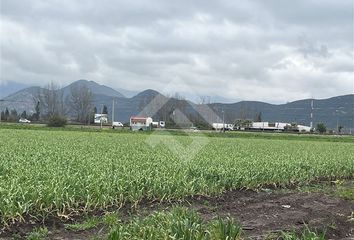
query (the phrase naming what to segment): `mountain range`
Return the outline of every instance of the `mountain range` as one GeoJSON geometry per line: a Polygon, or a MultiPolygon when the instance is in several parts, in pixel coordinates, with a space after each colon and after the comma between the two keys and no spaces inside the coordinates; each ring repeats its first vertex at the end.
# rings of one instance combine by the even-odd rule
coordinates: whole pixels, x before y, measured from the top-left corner
{"type": "MultiPolygon", "coordinates": [[[[343,126],[345,131],[354,130],[354,94],[333,97],[326,99],[308,99],[300,100],[283,104],[273,104],[255,101],[241,101],[234,103],[213,103],[197,104],[192,101],[181,98],[170,98],[154,90],[149,89],[138,93],[131,91],[125,91],[124,89],[116,90],[107,86],[101,85],[93,81],[82,80],[78,80],[62,88],[64,96],[69,96],[72,87],[76,85],[80,87],[84,85],[92,92],[93,97],[92,101],[94,106],[100,110],[104,104],[108,109],[109,117],[111,118],[113,98],[115,102],[114,117],[115,121],[128,122],[130,117],[134,115],[149,115],[153,116],[155,120],[167,120],[174,117],[175,110],[179,110],[189,119],[193,121],[203,119],[210,122],[221,121],[222,117],[228,122],[232,122],[236,119],[255,119],[257,115],[261,114],[262,120],[272,122],[295,122],[299,124],[310,125],[312,111],[314,127],[317,123],[324,122],[329,129],[336,129],[337,125],[343,126]],[[149,105],[153,99],[157,99],[157,96],[159,100],[158,107],[149,105]],[[313,101],[313,108],[310,106],[313,101]]],[[[34,111],[36,100],[36,95],[41,91],[41,87],[28,87],[8,95],[0,101],[0,110],[9,109],[15,109],[20,113],[25,110],[29,113],[34,111]]]]}

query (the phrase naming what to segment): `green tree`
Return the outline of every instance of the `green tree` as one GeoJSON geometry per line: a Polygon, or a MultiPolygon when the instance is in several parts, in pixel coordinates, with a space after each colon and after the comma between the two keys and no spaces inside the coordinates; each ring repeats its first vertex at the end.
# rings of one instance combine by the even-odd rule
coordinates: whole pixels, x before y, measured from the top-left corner
{"type": "Polygon", "coordinates": [[[93,110],[90,111],[92,111],[90,115],[90,122],[91,124],[94,123],[94,118],[96,113],[97,115],[97,108],[95,107],[94,106],[93,110]]]}
{"type": "Polygon", "coordinates": [[[318,124],[317,124],[316,128],[319,133],[322,134],[326,132],[327,130],[327,129],[324,123],[320,123],[318,124]]]}
{"type": "Polygon", "coordinates": [[[17,109],[12,109],[10,112],[9,121],[17,121],[18,119],[18,114],[16,110],[17,109]]]}
{"type": "Polygon", "coordinates": [[[38,121],[40,117],[40,103],[38,100],[35,108],[35,112],[32,116],[34,120],[38,121]]]}
{"type": "Polygon", "coordinates": [[[50,117],[49,117],[47,126],[48,125],[50,127],[64,127],[67,123],[67,122],[66,118],[59,115],[54,115],[50,117]]]}
{"type": "Polygon", "coordinates": [[[5,110],[4,116],[4,120],[8,121],[10,116],[10,113],[7,107],[5,110]]]}
{"type": "Polygon", "coordinates": [[[102,114],[108,114],[108,109],[106,105],[104,105],[103,108],[102,114]]]}
{"type": "Polygon", "coordinates": [[[23,111],[21,114],[21,118],[27,118],[27,114],[26,111],[23,111]]]}
{"type": "Polygon", "coordinates": [[[255,120],[255,122],[262,122],[262,112],[258,112],[256,115],[255,120]]]}

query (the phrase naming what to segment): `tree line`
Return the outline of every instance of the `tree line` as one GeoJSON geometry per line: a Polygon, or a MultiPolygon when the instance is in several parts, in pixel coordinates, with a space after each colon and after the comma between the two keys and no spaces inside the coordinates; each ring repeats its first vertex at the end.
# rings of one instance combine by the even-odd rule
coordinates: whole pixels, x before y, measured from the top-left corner
{"type": "MultiPolygon", "coordinates": [[[[7,108],[1,112],[1,121],[16,121],[20,118],[24,118],[33,121],[48,121],[53,118],[61,118],[66,119],[70,117],[74,120],[80,123],[92,123],[94,120],[94,114],[98,112],[97,108],[93,105],[93,95],[89,88],[85,85],[73,85],[68,93],[66,93],[57,85],[52,82],[33,95],[34,111],[29,112],[23,111],[20,115],[16,109],[9,109],[7,108]]],[[[106,107],[104,104],[102,114],[108,114],[107,106],[106,107]]]]}

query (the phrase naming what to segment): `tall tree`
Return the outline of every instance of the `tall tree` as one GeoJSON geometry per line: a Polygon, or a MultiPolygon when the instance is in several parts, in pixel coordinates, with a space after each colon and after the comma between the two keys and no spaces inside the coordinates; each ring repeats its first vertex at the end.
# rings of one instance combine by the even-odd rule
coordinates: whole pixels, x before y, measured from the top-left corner
{"type": "Polygon", "coordinates": [[[63,90],[58,86],[52,82],[49,84],[43,89],[39,92],[37,97],[44,112],[44,115],[48,118],[56,115],[61,116],[65,115],[66,112],[64,100],[63,90]]]}
{"type": "Polygon", "coordinates": [[[255,122],[262,122],[262,112],[258,112],[256,115],[255,120],[255,122]]]}
{"type": "Polygon", "coordinates": [[[40,101],[37,100],[36,102],[35,113],[32,114],[32,119],[38,121],[40,117],[40,101]]]}
{"type": "Polygon", "coordinates": [[[240,119],[245,120],[249,118],[250,112],[249,108],[243,103],[241,103],[241,107],[239,113],[239,115],[238,113],[240,119]]]}
{"type": "Polygon", "coordinates": [[[10,113],[7,107],[5,110],[4,116],[4,120],[8,121],[10,116],[10,113]]]}
{"type": "Polygon", "coordinates": [[[69,105],[71,109],[76,116],[76,120],[82,123],[88,122],[90,118],[92,107],[92,94],[88,87],[84,85],[74,85],[73,87],[72,85],[70,92],[69,105]]]}
{"type": "Polygon", "coordinates": [[[12,109],[10,112],[9,119],[9,121],[17,121],[18,117],[18,113],[17,113],[16,109],[12,109]]]}
{"type": "Polygon", "coordinates": [[[27,118],[27,114],[26,111],[23,111],[21,114],[21,118],[27,118]]]}
{"type": "Polygon", "coordinates": [[[102,114],[108,114],[108,109],[106,105],[103,106],[102,114]]]}

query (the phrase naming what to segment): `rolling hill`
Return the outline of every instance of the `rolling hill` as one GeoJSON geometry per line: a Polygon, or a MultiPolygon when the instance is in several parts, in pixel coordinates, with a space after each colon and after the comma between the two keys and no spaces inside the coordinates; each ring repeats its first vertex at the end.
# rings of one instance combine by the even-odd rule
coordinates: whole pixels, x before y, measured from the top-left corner
{"type": "MultiPolygon", "coordinates": [[[[156,91],[150,89],[139,93],[131,97],[126,97],[121,93],[109,87],[98,84],[94,81],[78,80],[63,88],[64,96],[69,96],[71,87],[77,85],[84,85],[90,89],[93,95],[93,105],[100,109],[105,104],[108,108],[109,115],[112,111],[112,101],[115,101],[115,121],[128,122],[131,115],[145,115],[154,116],[156,120],[165,120],[173,118],[171,114],[177,109],[181,110],[188,119],[195,121],[203,119],[198,113],[202,112],[207,109],[204,119],[210,122],[220,121],[223,110],[224,112],[225,121],[232,122],[236,119],[249,119],[253,120],[257,114],[262,113],[262,120],[272,122],[294,122],[306,125],[310,125],[311,99],[300,100],[284,104],[271,104],[263,102],[251,101],[242,101],[235,103],[214,103],[205,105],[197,104],[187,100],[168,98],[156,91]],[[157,96],[159,96],[159,101],[165,103],[162,109],[154,109],[154,106],[145,107],[157,96]]],[[[347,130],[354,127],[354,94],[322,99],[314,99],[313,119],[314,125],[320,122],[325,123],[330,129],[335,129],[337,124],[342,126],[347,130]]],[[[29,87],[7,96],[0,103],[0,111],[6,108],[15,109],[20,113],[25,110],[29,113],[33,112],[36,102],[36,95],[42,89],[39,87],[29,87]]]]}

